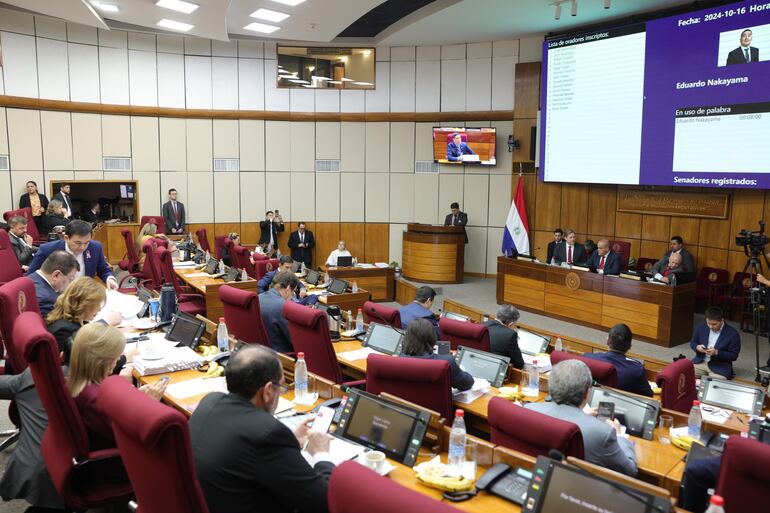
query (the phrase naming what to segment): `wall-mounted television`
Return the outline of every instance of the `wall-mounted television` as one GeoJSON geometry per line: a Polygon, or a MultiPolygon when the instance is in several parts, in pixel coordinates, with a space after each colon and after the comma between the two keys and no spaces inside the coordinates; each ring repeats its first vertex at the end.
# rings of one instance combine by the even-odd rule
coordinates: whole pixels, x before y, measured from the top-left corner
{"type": "Polygon", "coordinates": [[[455,165],[469,164],[496,165],[496,129],[487,127],[472,128],[464,127],[433,127],[434,162],[442,164],[455,165]]]}

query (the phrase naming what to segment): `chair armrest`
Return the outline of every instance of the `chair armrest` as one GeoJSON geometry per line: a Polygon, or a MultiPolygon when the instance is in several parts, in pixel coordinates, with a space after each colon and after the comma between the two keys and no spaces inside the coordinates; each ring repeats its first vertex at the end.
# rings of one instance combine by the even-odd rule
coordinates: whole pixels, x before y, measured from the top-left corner
{"type": "Polygon", "coordinates": [[[73,468],[76,469],[82,468],[88,465],[99,462],[114,459],[120,460],[121,457],[118,448],[111,448],[109,449],[104,449],[90,452],[87,458],[79,461],[73,458],[73,468]]]}
{"type": "Polygon", "coordinates": [[[183,293],[179,295],[178,300],[181,301],[188,301],[193,300],[200,299],[205,301],[205,297],[199,294],[195,293],[183,293]]]}
{"type": "Polygon", "coordinates": [[[355,380],[357,381],[343,382],[340,386],[343,391],[347,388],[356,388],[360,389],[365,390],[366,380],[355,380]]]}

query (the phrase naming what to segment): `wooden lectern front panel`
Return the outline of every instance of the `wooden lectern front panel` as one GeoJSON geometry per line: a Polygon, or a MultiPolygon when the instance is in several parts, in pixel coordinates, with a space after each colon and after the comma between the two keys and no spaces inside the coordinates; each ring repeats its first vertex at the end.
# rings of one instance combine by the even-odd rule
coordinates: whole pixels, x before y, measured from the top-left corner
{"type": "Polygon", "coordinates": [[[442,282],[452,282],[458,279],[456,270],[457,266],[457,250],[454,244],[436,244],[403,240],[403,249],[404,271],[406,277],[419,281],[442,282]]]}

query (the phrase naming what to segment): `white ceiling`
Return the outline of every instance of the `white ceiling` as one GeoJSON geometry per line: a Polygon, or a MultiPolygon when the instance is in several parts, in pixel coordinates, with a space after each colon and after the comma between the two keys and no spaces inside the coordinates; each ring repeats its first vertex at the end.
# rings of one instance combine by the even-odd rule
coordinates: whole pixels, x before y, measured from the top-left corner
{"type": "MultiPolygon", "coordinates": [[[[201,6],[189,15],[155,6],[155,0],[102,0],[120,6],[119,13],[104,13],[92,9],[88,0],[0,0],[4,3],[26,10],[83,24],[104,28],[110,24],[117,27],[162,32],[156,24],[162,17],[196,25],[187,35],[226,41],[231,36],[270,40],[327,43],[364,14],[383,2],[383,0],[308,0],[294,7],[269,0],[188,0],[201,6]],[[270,36],[243,30],[244,26],[255,20],[248,15],[261,7],[290,14],[290,18],[275,24],[282,27],[270,36]]],[[[603,10],[603,0],[578,0],[578,15],[571,17],[569,1],[563,5],[561,20],[554,20],[553,0],[438,0],[397,22],[372,40],[359,42],[386,46],[431,45],[512,39],[529,35],[541,35],[549,32],[571,30],[582,26],[619,19],[630,15],[687,3],[692,0],[612,0],[611,10],[603,10]]]]}

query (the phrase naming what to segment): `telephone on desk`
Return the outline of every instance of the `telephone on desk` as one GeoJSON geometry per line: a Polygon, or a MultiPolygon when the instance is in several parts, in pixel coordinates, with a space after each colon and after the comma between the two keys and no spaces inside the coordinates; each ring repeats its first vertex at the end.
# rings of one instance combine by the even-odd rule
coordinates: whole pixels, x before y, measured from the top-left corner
{"type": "Polygon", "coordinates": [[[475,489],[467,492],[444,492],[444,498],[456,502],[467,500],[475,496],[479,491],[484,490],[518,505],[523,505],[533,475],[531,471],[519,467],[515,469],[504,463],[498,463],[490,468],[477,480],[475,489]]]}

